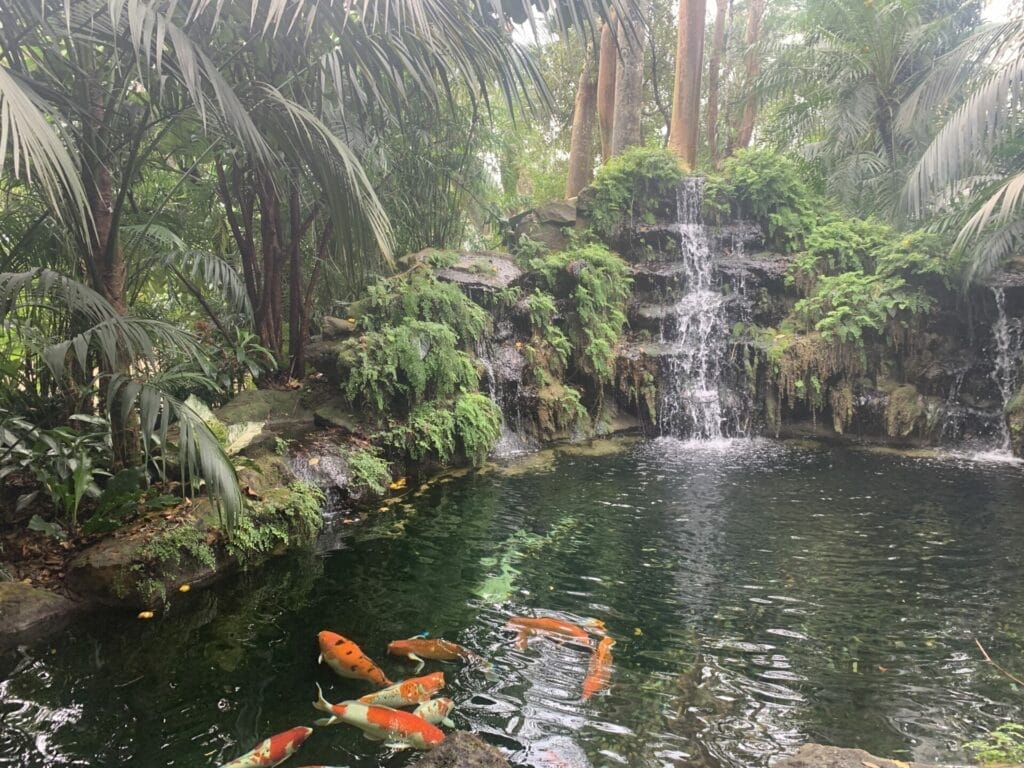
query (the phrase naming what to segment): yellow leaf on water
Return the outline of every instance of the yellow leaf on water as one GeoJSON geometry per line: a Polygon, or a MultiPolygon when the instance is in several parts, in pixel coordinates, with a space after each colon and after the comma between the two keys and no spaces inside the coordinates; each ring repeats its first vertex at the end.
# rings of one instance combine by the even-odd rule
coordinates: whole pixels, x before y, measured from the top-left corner
{"type": "Polygon", "coordinates": [[[144,620],[152,619],[154,616],[154,611],[143,611],[138,614],[137,618],[144,620]]]}
{"type": "Polygon", "coordinates": [[[320,457],[312,457],[308,459],[308,465],[312,467],[317,467],[320,462],[320,457]]]}
{"type": "Polygon", "coordinates": [[[641,628],[637,626],[634,630],[634,636],[638,637],[643,636],[643,632],[641,628]]]}
{"type": "Polygon", "coordinates": [[[178,589],[182,593],[186,593],[190,591],[191,587],[189,584],[181,584],[178,589]]]}

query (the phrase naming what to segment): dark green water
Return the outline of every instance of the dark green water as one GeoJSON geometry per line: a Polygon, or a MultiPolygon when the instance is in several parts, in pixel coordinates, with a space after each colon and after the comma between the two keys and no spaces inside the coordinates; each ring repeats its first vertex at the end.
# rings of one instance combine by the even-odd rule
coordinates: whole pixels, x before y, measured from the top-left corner
{"type": "MultiPolygon", "coordinates": [[[[459,725],[482,733],[522,766],[760,766],[809,739],[917,760],[957,760],[960,743],[1007,719],[1024,720],[1024,695],[978,659],[975,636],[1006,666],[1024,672],[1024,471],[1019,467],[757,441],[698,446],[656,440],[604,456],[562,455],[543,467],[464,478],[433,487],[406,509],[378,516],[329,557],[293,556],[182,601],[166,616],[148,623],[115,614],[93,617],[49,641],[0,656],[0,766],[217,766],[271,733],[311,721],[314,679],[336,701],[365,691],[316,666],[315,632],[328,627],[354,638],[397,679],[408,668],[383,656],[385,642],[427,630],[470,646],[493,663],[493,673],[445,665],[459,725]],[[611,691],[585,704],[578,699],[587,655],[543,640],[520,652],[502,627],[507,616],[536,610],[602,618],[618,641],[611,691]]],[[[316,732],[291,765],[401,766],[409,762],[343,726],[316,732]]]]}

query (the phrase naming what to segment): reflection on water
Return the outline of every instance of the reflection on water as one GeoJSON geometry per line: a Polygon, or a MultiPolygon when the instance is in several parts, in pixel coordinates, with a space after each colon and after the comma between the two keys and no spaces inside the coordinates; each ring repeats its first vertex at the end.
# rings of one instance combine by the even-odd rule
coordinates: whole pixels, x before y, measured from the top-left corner
{"type": "MultiPolygon", "coordinates": [[[[386,641],[428,631],[470,647],[491,661],[492,668],[444,665],[460,726],[481,732],[521,766],[766,766],[770,758],[809,739],[925,761],[956,761],[960,742],[1007,719],[1024,720],[1019,693],[977,658],[975,636],[1005,665],[1020,670],[1024,610],[1022,573],[1024,473],[1019,466],[755,440],[694,443],[660,439],[618,452],[565,453],[536,470],[471,476],[432,488],[400,513],[382,515],[355,534],[348,548],[323,558],[296,555],[187,599],[188,606],[149,624],[114,615],[94,617],[51,641],[0,655],[0,766],[216,766],[273,732],[313,720],[313,681],[321,682],[330,701],[365,691],[316,666],[315,632],[327,627],[351,636],[397,680],[412,668],[383,654],[386,641]],[[611,690],[583,704],[579,695],[589,659],[581,649],[537,638],[518,650],[504,621],[535,610],[568,617],[603,619],[617,640],[611,690]]],[[[403,767],[410,758],[364,740],[356,730],[336,726],[313,734],[297,763],[403,767]]]]}

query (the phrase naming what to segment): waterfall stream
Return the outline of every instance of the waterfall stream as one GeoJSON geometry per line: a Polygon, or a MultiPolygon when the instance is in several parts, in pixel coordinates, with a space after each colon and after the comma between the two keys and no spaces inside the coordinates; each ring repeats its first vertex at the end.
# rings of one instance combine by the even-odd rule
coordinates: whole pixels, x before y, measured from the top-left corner
{"type": "Polygon", "coordinates": [[[711,253],[706,228],[701,218],[703,179],[689,177],[679,187],[677,193],[677,225],[680,238],[680,259],[685,286],[683,294],[671,309],[672,338],[662,340],[669,345],[666,382],[659,406],[659,424],[662,434],[691,436],[695,438],[712,439],[723,437],[722,425],[721,370],[726,351],[727,328],[724,295],[713,286],[711,253]]]}
{"type": "MultiPolygon", "coordinates": [[[[1000,391],[1003,413],[1017,391],[1021,366],[1024,356],[1024,327],[1020,318],[1009,318],[1006,312],[1005,301],[1005,291],[1001,288],[993,288],[997,312],[997,317],[992,329],[995,346],[994,366],[992,376],[1000,391]]],[[[1002,450],[1008,452],[1010,448],[1010,434],[1005,418],[1000,418],[999,425],[1002,450]]]]}

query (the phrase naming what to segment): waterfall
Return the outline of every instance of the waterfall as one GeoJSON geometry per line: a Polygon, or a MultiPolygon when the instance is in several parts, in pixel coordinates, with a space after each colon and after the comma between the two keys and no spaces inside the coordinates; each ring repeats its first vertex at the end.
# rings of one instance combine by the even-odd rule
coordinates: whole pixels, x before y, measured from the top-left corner
{"type": "MultiPolygon", "coordinates": [[[[993,288],[997,312],[997,317],[992,329],[995,346],[995,358],[992,376],[999,389],[1003,413],[1017,391],[1022,359],[1024,359],[1024,327],[1020,318],[1009,319],[1005,307],[1005,294],[1003,288],[993,288]]],[[[999,418],[1001,446],[1004,451],[1010,451],[1010,434],[1005,418],[999,418]]]]}
{"type": "Polygon", "coordinates": [[[536,440],[528,436],[523,424],[522,414],[518,396],[518,383],[521,377],[522,358],[513,347],[504,346],[496,348],[486,339],[479,339],[476,346],[477,357],[484,370],[489,398],[498,406],[501,414],[501,434],[490,455],[496,458],[509,458],[536,451],[540,447],[536,440]]]}
{"type": "Polygon", "coordinates": [[[707,439],[722,438],[721,368],[726,354],[727,327],[724,296],[712,285],[712,263],[707,231],[701,219],[703,179],[687,178],[679,187],[677,193],[677,225],[680,238],[680,262],[685,283],[684,292],[670,311],[671,339],[663,338],[668,347],[665,381],[659,402],[659,426],[662,434],[681,435],[707,439]]]}

